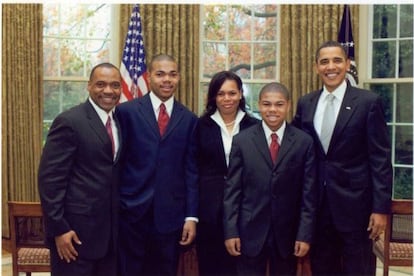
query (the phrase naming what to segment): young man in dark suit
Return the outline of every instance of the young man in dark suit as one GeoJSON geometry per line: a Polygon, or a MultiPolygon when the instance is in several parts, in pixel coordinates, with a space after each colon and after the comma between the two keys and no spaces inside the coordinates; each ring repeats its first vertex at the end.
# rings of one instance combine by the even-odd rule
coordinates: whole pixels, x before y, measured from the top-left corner
{"type": "Polygon", "coordinates": [[[118,195],[117,153],[119,148],[118,126],[112,115],[113,110],[120,97],[121,91],[121,76],[119,71],[114,65],[107,63],[96,65],[92,70],[88,84],[89,97],[86,102],[60,114],[54,121],[49,132],[40,162],[38,180],[40,197],[45,219],[47,240],[50,246],[52,275],[116,275],[116,253],[118,205],[119,200],[118,195]],[[109,129],[112,134],[112,141],[109,133],[109,129]],[[111,124],[106,128],[108,120],[111,124]]]}
{"type": "Polygon", "coordinates": [[[230,255],[238,257],[237,271],[239,275],[266,275],[266,262],[269,262],[270,275],[296,275],[296,257],[302,257],[308,252],[312,238],[317,197],[315,156],[312,138],[302,131],[286,123],[286,117],[290,108],[290,98],[288,90],[281,83],[271,83],[264,86],[259,95],[259,108],[262,118],[262,123],[249,128],[234,137],[231,150],[228,174],[224,194],[224,225],[225,245],[230,255]]]}
{"type": "Polygon", "coordinates": [[[151,91],[143,97],[121,104],[117,108],[117,116],[120,122],[124,144],[121,156],[121,172],[120,195],[121,202],[120,225],[120,266],[122,275],[176,275],[180,245],[188,245],[195,239],[198,201],[196,150],[195,137],[194,133],[197,121],[197,117],[184,106],[175,100],[173,96],[177,89],[180,76],[177,63],[171,56],[162,54],[154,57],[148,66],[151,91]]]}
{"type": "Polygon", "coordinates": [[[319,173],[319,190],[320,197],[315,244],[311,251],[312,272],[316,275],[375,275],[375,258],[372,252],[372,243],[370,239],[375,239],[384,231],[386,223],[386,215],[389,211],[392,187],[392,170],[390,148],[383,108],[379,95],[351,86],[346,80],[346,73],[351,65],[343,47],[338,42],[328,41],[321,45],[315,55],[315,69],[323,83],[323,88],[308,94],[299,99],[296,114],[292,123],[312,136],[315,143],[319,173]],[[331,115],[325,114],[331,109],[331,115]]]}

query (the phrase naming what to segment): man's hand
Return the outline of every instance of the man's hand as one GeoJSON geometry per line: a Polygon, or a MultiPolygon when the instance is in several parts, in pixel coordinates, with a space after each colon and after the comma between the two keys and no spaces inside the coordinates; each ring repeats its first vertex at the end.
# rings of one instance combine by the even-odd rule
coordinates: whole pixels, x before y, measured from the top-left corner
{"type": "Polygon", "coordinates": [[[310,244],[305,242],[299,241],[297,241],[295,242],[294,255],[298,257],[302,257],[306,255],[310,248],[310,244]]]}
{"type": "Polygon", "coordinates": [[[387,215],[383,214],[376,213],[372,213],[370,217],[369,223],[368,226],[367,231],[371,231],[371,232],[369,236],[370,239],[375,240],[379,238],[379,235],[383,233],[385,229],[387,221],[387,215]]]}
{"type": "Polygon", "coordinates": [[[65,233],[59,236],[55,236],[55,240],[57,251],[61,260],[65,259],[68,264],[71,260],[75,261],[78,254],[73,245],[72,241],[81,246],[81,242],[78,237],[76,233],[72,230],[70,231],[65,233]]]}
{"type": "Polygon", "coordinates": [[[228,252],[231,256],[237,256],[241,255],[241,243],[240,238],[233,238],[225,240],[225,246],[228,252]]]}
{"type": "Polygon", "coordinates": [[[179,243],[184,246],[189,245],[194,241],[196,234],[196,222],[194,221],[189,220],[185,222],[183,228],[182,235],[181,239],[179,243]]]}

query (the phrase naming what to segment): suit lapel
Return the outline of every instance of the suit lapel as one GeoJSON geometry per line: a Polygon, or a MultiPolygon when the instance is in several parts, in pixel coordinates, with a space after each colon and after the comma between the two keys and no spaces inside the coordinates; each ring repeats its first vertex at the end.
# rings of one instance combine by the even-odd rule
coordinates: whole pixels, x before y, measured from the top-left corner
{"type": "Polygon", "coordinates": [[[175,100],[174,101],[174,102],[171,116],[168,123],[164,136],[161,138],[164,139],[178,126],[180,121],[184,114],[184,107],[175,100]]]}
{"type": "MultiPolygon", "coordinates": [[[[347,88],[340,108],[335,126],[333,131],[332,136],[329,147],[330,148],[332,147],[341,135],[341,134],[344,130],[344,129],[357,107],[355,100],[357,99],[357,96],[355,92],[349,84],[347,84],[347,88]]],[[[328,151],[329,153],[329,148],[328,151]]]]}
{"type": "Polygon", "coordinates": [[[254,145],[255,145],[258,151],[265,160],[269,167],[273,167],[273,163],[271,159],[270,153],[267,141],[265,135],[264,131],[261,124],[257,124],[255,127],[255,131],[253,133],[253,137],[252,137],[254,145]]]}
{"type": "Polygon", "coordinates": [[[141,101],[138,101],[138,112],[140,112],[145,121],[146,121],[152,130],[156,135],[160,136],[157,120],[157,118],[155,118],[155,114],[152,105],[149,95],[150,94],[146,94],[142,99],[141,101]]]}
{"type": "MultiPolygon", "coordinates": [[[[318,102],[322,92],[322,90],[318,91],[320,92],[314,94],[313,97],[310,98],[309,107],[310,105],[310,111],[309,113],[310,117],[308,118],[310,125],[314,125],[313,123],[317,107],[318,102]]],[[[312,129],[312,135],[319,138],[319,136],[316,131],[314,127],[312,129]]]]}
{"type": "Polygon", "coordinates": [[[293,147],[295,143],[295,139],[294,138],[295,134],[291,130],[291,126],[287,124],[286,123],[286,128],[283,137],[282,142],[280,146],[276,161],[274,168],[275,169],[280,165],[285,157],[288,153],[293,147]]]}
{"type": "Polygon", "coordinates": [[[91,104],[90,104],[88,100],[87,100],[84,104],[86,114],[89,121],[89,124],[91,128],[95,133],[99,140],[104,144],[107,142],[106,138],[106,136],[109,141],[109,137],[106,131],[105,127],[102,122],[98,115],[91,104]]]}

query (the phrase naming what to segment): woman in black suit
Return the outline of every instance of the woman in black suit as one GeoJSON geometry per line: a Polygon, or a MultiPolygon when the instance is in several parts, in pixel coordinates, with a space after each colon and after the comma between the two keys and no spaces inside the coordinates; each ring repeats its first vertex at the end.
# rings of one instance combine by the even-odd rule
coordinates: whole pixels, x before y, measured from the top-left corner
{"type": "Polygon", "coordinates": [[[242,81],[235,73],[228,71],[222,71],[214,75],[209,85],[206,108],[204,113],[199,119],[197,132],[198,146],[199,190],[200,195],[199,216],[199,223],[197,227],[197,247],[200,275],[236,275],[235,257],[231,257],[226,250],[224,244],[222,216],[223,204],[223,191],[227,170],[232,140],[233,136],[243,130],[259,122],[260,121],[246,114],[245,101],[242,89],[242,81]]]}

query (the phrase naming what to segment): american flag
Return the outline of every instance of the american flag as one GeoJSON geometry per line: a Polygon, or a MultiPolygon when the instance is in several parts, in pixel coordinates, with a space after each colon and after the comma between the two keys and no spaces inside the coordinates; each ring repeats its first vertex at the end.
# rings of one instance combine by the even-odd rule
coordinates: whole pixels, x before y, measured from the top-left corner
{"type": "Polygon", "coordinates": [[[136,4],[133,9],[130,20],[123,53],[120,69],[122,80],[123,93],[121,95],[120,102],[124,102],[142,96],[147,93],[148,93],[149,89],[147,77],[145,54],[142,31],[141,18],[138,4],[136,4]]]}
{"type": "Polygon", "coordinates": [[[358,86],[358,74],[356,66],[355,57],[355,44],[353,39],[352,28],[352,23],[351,18],[350,9],[348,5],[344,5],[344,7],[340,30],[338,34],[338,42],[340,42],[345,49],[351,62],[350,70],[347,73],[346,77],[350,82],[352,86],[358,86]]]}

